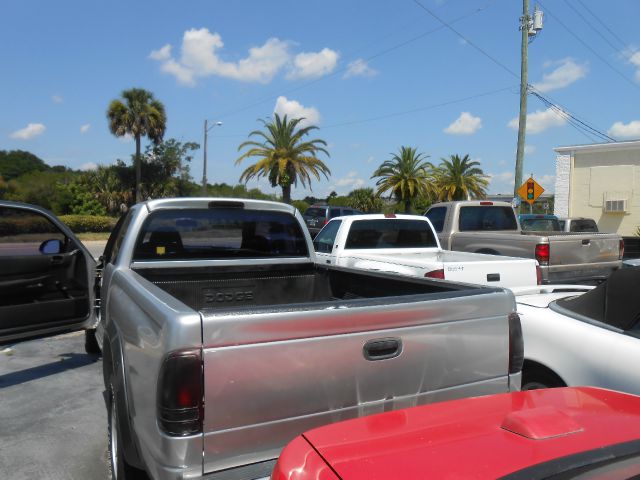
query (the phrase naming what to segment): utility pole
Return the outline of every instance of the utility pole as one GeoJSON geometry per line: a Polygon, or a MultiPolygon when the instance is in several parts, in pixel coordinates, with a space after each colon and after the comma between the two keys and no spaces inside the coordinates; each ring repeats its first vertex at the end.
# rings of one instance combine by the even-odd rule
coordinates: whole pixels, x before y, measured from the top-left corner
{"type": "Polygon", "coordinates": [[[536,7],[533,18],[529,14],[529,0],[523,0],[523,11],[520,20],[520,29],[522,33],[521,40],[521,71],[520,94],[520,103],[518,136],[516,158],[514,190],[514,198],[518,196],[518,190],[522,183],[522,178],[526,131],[527,100],[528,90],[528,49],[529,37],[533,38],[542,28],[542,12],[536,7]]]}
{"type": "Polygon", "coordinates": [[[208,120],[204,119],[204,137],[203,160],[203,165],[202,188],[202,195],[205,196],[207,195],[207,152],[208,132],[213,128],[217,126],[221,126],[222,122],[219,121],[208,127],[208,120]]]}

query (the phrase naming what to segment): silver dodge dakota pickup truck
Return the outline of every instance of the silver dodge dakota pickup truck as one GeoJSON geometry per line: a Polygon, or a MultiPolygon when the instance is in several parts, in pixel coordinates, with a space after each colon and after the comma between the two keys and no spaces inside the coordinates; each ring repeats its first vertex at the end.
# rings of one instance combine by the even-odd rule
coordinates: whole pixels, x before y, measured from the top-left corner
{"type": "Polygon", "coordinates": [[[154,479],[247,479],[268,476],[281,449],[294,437],[311,428],[344,419],[441,400],[515,390],[520,388],[523,345],[513,294],[508,290],[316,265],[312,242],[299,211],[289,205],[254,200],[197,198],[156,200],[136,205],[121,220],[109,239],[102,261],[100,320],[95,335],[102,350],[109,424],[110,454],[114,479],[132,478],[141,470],[154,479]]]}

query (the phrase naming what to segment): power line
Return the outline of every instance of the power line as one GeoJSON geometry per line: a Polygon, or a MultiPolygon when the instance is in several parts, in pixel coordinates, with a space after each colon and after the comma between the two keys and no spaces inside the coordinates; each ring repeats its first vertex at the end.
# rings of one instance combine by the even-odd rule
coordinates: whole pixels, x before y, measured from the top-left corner
{"type": "Polygon", "coordinates": [[[583,8],[593,16],[615,39],[619,41],[623,48],[629,45],[628,42],[624,41],[621,37],[606,25],[599,16],[594,13],[588,6],[584,4],[582,0],[577,0],[583,8]]]}
{"type": "Polygon", "coordinates": [[[466,37],[451,26],[451,24],[446,22],[438,16],[430,9],[422,4],[419,0],[414,0],[414,2],[444,26],[450,30],[462,39],[495,64],[508,73],[516,78],[520,78],[515,72],[492,56],[487,52],[466,37]]]}
{"type": "Polygon", "coordinates": [[[582,12],[569,2],[569,0],[563,0],[583,21],[611,47],[615,51],[619,51],[618,47],[614,45],[611,41],[602,34],[601,30],[595,27],[582,13],[582,12]]]}
{"type": "MultiPolygon", "coordinates": [[[[348,66],[338,69],[327,75],[288,89],[279,91],[278,93],[272,93],[252,103],[236,109],[225,112],[217,117],[222,119],[250,109],[254,107],[278,98],[279,96],[292,93],[316,84],[327,79],[339,75],[348,71],[348,66]]],[[[443,25],[424,32],[392,46],[388,48],[364,58],[364,62],[369,62],[437,32],[445,28],[443,25]]],[[[484,11],[498,0],[489,0],[485,5],[474,10],[451,21],[451,23],[456,23],[484,11]]],[[[363,47],[355,51],[359,51],[368,47],[363,47]]]]}
{"type": "Polygon", "coordinates": [[[636,88],[640,89],[640,85],[635,82],[608,62],[605,58],[592,48],[583,40],[576,34],[564,23],[545,6],[538,0],[537,0],[539,4],[543,7],[544,11],[552,17],[570,34],[577,40],[586,48],[590,51],[613,71],[626,81],[632,85],[636,88]]]}
{"type": "Polygon", "coordinates": [[[328,125],[323,127],[323,129],[340,127],[371,122],[409,114],[433,109],[454,104],[461,103],[471,100],[496,94],[512,89],[515,86],[511,85],[511,86],[501,88],[461,98],[439,103],[397,112],[382,115],[365,119],[350,121],[328,125]]]}
{"type": "Polygon", "coordinates": [[[564,107],[544,96],[532,86],[529,86],[528,91],[534,96],[544,103],[548,107],[558,113],[570,123],[575,128],[590,135],[594,135],[600,139],[609,142],[615,142],[616,140],[584,121],[580,119],[564,107]]]}
{"type": "MultiPolygon", "coordinates": [[[[429,110],[441,107],[465,102],[471,100],[489,96],[504,92],[513,89],[515,85],[501,88],[447,101],[420,107],[410,109],[357,120],[341,122],[327,125],[322,127],[322,129],[336,128],[372,122],[429,110]]],[[[236,134],[228,134],[226,135],[216,135],[216,138],[223,138],[246,137],[246,135],[236,134]]]]}

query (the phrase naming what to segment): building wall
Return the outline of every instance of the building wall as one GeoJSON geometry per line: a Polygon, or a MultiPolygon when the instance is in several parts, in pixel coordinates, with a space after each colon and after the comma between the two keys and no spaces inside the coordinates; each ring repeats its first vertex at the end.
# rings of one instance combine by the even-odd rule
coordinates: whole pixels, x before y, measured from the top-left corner
{"type": "Polygon", "coordinates": [[[569,217],[569,210],[571,170],[571,155],[558,155],[556,158],[556,172],[555,191],[554,214],[560,217],[569,217]]]}
{"type": "Polygon", "coordinates": [[[594,218],[598,224],[599,229],[604,232],[616,232],[622,235],[633,235],[640,224],[640,149],[633,150],[600,152],[576,152],[572,158],[572,166],[570,178],[569,217],[587,217],[594,218]],[[613,200],[624,199],[627,203],[626,213],[609,213],[604,211],[603,204],[606,199],[613,200]]]}

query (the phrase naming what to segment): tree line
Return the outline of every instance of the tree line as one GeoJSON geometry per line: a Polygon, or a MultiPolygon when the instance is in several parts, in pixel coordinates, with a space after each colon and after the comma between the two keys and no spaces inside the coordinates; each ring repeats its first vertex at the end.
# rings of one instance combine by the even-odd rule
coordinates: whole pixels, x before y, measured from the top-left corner
{"type": "MultiPolygon", "coordinates": [[[[311,187],[312,180],[318,181],[331,175],[330,169],[320,157],[330,157],[324,139],[310,137],[319,127],[312,125],[302,126],[303,118],[290,118],[275,113],[270,120],[260,120],[263,128],[249,133],[249,139],[238,146],[237,166],[249,159],[256,160],[241,172],[238,185],[216,184],[207,186],[207,195],[280,200],[304,210],[311,203],[322,201],[336,205],[348,205],[366,212],[395,210],[407,212],[423,210],[434,201],[480,198],[485,197],[488,180],[478,163],[467,156],[452,155],[435,165],[427,160],[427,155],[410,146],[402,146],[373,171],[371,178],[376,180],[376,188],[355,189],[345,197],[340,197],[334,192],[325,199],[309,198],[291,201],[292,186],[311,187]],[[266,178],[272,187],[280,187],[282,194],[281,198],[246,187],[248,180],[266,178]]],[[[122,92],[121,97],[110,102],[106,113],[109,131],[117,137],[131,136],[135,143],[135,152],[131,157],[131,164],[119,159],[115,165],[99,166],[94,170],[80,172],[61,166],[50,166],[29,151],[0,151],[0,198],[38,204],[59,214],[117,215],[136,202],[151,198],[201,195],[201,187],[192,180],[189,167],[195,151],[201,147],[195,142],[181,142],[173,138],[165,140],[167,117],[164,105],[148,90],[133,88],[122,92]],[[143,152],[141,145],[144,136],[151,142],[143,152]]]]}

